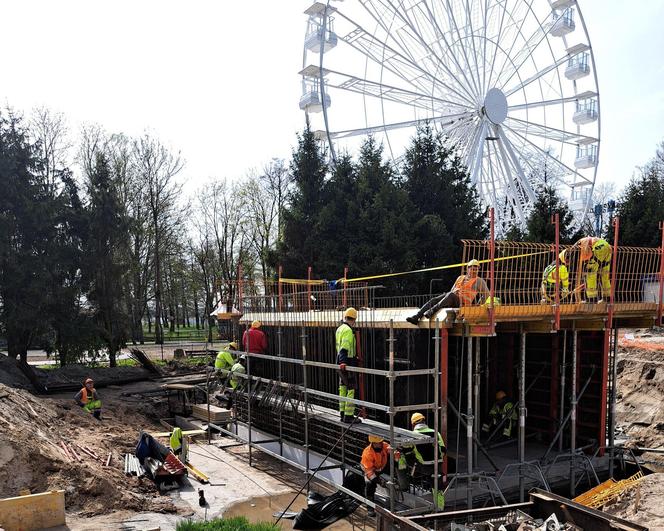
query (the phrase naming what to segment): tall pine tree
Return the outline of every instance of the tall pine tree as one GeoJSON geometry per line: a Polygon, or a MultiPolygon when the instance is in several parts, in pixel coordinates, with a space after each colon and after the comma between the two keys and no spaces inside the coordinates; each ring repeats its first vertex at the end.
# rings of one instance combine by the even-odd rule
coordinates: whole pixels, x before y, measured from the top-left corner
{"type": "Polygon", "coordinates": [[[526,241],[535,242],[551,243],[555,241],[555,226],[551,223],[552,217],[555,213],[559,213],[560,243],[572,243],[577,236],[573,225],[574,221],[574,217],[567,204],[560,197],[555,187],[549,184],[543,184],[537,191],[536,199],[526,225],[526,241]]]}

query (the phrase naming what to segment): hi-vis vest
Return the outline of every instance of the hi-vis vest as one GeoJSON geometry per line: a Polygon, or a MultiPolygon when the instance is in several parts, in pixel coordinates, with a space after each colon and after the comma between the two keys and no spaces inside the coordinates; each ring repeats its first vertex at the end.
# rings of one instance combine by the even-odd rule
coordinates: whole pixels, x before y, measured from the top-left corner
{"type": "Polygon", "coordinates": [[[459,276],[455,282],[454,287],[458,289],[458,297],[464,305],[471,305],[477,296],[478,291],[475,286],[479,278],[480,277],[470,278],[466,275],[462,276],[459,276]]]}
{"type": "Polygon", "coordinates": [[[335,334],[336,344],[336,351],[337,355],[344,348],[347,352],[347,358],[356,358],[356,341],[354,332],[351,326],[346,323],[342,323],[337,329],[335,334]]]}
{"type": "MultiPolygon", "coordinates": [[[[556,266],[555,262],[548,265],[545,269],[543,273],[543,281],[549,284],[555,285],[556,281],[556,273],[555,275],[556,266]]],[[[564,289],[569,289],[569,273],[567,267],[563,264],[559,264],[558,271],[559,269],[560,283],[564,289]]]]}
{"type": "MultiPolygon", "coordinates": [[[[81,402],[85,405],[89,402],[88,396],[88,391],[86,387],[84,387],[81,391],[81,402]]],[[[96,395],[96,390],[94,387],[91,391],[91,395],[90,400],[94,400],[94,396],[96,395]]]]}

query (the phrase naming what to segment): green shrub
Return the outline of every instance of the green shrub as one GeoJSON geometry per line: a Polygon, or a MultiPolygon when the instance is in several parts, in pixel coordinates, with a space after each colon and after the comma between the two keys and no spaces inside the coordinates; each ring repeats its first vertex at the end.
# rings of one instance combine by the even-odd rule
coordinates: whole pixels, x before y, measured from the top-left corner
{"type": "Polygon", "coordinates": [[[219,519],[214,519],[207,522],[194,522],[190,520],[179,522],[176,527],[176,531],[274,531],[281,528],[274,525],[268,522],[263,522],[255,524],[249,523],[245,517],[235,517],[227,519],[223,518],[219,519]]]}

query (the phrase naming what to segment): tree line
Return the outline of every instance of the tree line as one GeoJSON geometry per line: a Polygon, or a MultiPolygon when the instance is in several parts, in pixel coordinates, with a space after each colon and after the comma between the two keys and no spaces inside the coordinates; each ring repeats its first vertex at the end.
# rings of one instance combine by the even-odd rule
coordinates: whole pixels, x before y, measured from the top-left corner
{"type": "MultiPolygon", "coordinates": [[[[42,348],[54,353],[62,364],[107,353],[112,366],[122,345],[153,340],[160,344],[173,332],[188,325],[212,339],[215,326],[209,315],[219,302],[234,301],[239,275],[248,284],[267,285],[275,280],[280,265],[286,276],[304,278],[310,265],[316,278],[339,279],[347,266],[353,277],[423,268],[459,261],[462,240],[488,237],[488,216],[457,153],[431,125],[421,125],[408,145],[398,169],[387,161],[381,144],[371,137],[365,140],[356,157],[343,153],[334,166],[308,126],[298,135],[290,162],[274,159],[241,179],[212,179],[196,191],[183,187],[184,158],[149,132],[135,138],[107,132],[97,124],[83,127],[76,141],[72,141],[64,115],[37,108],[28,119],[10,110],[0,113],[0,338],[5,338],[9,355],[26,362],[28,348],[42,348]]],[[[638,172],[619,198],[617,214],[621,216],[621,243],[659,246],[658,220],[664,219],[664,144],[653,159],[638,172]]],[[[512,226],[504,237],[517,240],[553,241],[552,213],[560,213],[562,242],[572,241],[589,227],[576,227],[566,202],[557,193],[555,177],[544,164],[533,177],[537,184],[537,200],[525,227],[512,226]]],[[[433,274],[401,277],[385,282],[386,293],[428,293],[433,274]]]]}

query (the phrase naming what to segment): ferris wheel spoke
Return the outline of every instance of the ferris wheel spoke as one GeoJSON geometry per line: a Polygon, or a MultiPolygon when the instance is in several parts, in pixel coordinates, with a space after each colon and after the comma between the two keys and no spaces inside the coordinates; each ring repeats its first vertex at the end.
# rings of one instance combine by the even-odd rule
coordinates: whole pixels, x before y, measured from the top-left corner
{"type": "Polygon", "coordinates": [[[463,122],[473,115],[468,112],[458,113],[430,118],[410,120],[408,121],[385,124],[374,126],[330,132],[330,137],[336,140],[356,136],[415,127],[427,123],[433,123],[438,124],[443,127],[452,125],[458,122],[463,122]]]}
{"type": "Polygon", "coordinates": [[[511,143],[506,136],[501,126],[495,126],[494,129],[501,141],[499,145],[503,148],[509,158],[512,162],[514,168],[520,178],[520,187],[525,193],[530,201],[535,201],[536,197],[531,185],[523,170],[523,168],[517,156],[511,143]]]}
{"type": "Polygon", "coordinates": [[[440,79],[404,55],[376,37],[369,33],[342,12],[337,13],[355,28],[340,39],[376,64],[381,65],[387,70],[418,90],[431,90],[431,83],[444,88],[448,91],[448,98],[453,98],[460,105],[474,106],[475,102],[466,94],[460,92],[451,85],[440,79]]]}
{"type": "MultiPolygon", "coordinates": [[[[391,0],[374,0],[374,2],[383,5],[386,9],[390,10],[400,19],[403,24],[400,35],[408,37],[408,42],[403,45],[410,44],[410,46],[420,50],[418,55],[421,57],[420,61],[425,61],[434,71],[442,66],[457,82],[460,87],[469,95],[469,100],[474,105],[477,99],[477,93],[472,92],[473,87],[460,82],[458,75],[452,73],[447,65],[431,46],[418,30],[413,20],[405,14],[405,10],[397,9],[391,0]]],[[[409,9],[414,16],[415,13],[414,8],[409,9]]],[[[361,2],[365,7],[370,2],[361,2]]],[[[466,81],[465,72],[461,69],[466,81]]]]}
{"type": "Polygon", "coordinates": [[[418,108],[432,112],[439,113],[451,106],[456,110],[468,110],[468,107],[451,100],[446,100],[427,94],[408,90],[377,82],[368,80],[333,70],[321,69],[317,66],[312,65],[302,70],[299,74],[307,78],[318,79],[322,72],[326,87],[386,100],[418,108]]]}
{"type": "Polygon", "coordinates": [[[510,81],[532,56],[537,48],[545,41],[549,31],[553,25],[553,21],[549,21],[542,26],[541,22],[535,32],[528,38],[523,46],[516,55],[510,62],[512,66],[511,70],[504,70],[505,75],[510,74],[505,81],[500,81],[503,76],[503,72],[501,72],[496,79],[496,84],[502,87],[506,86],[510,81]]]}
{"type": "MultiPolygon", "coordinates": [[[[543,68],[528,78],[522,81],[517,85],[508,90],[505,90],[505,96],[509,98],[514,93],[529,85],[543,76],[556,69],[561,65],[567,62],[573,56],[587,49],[585,45],[579,45],[568,49],[565,55],[551,64],[543,68]]],[[[505,84],[501,85],[504,89],[505,84]]]]}
{"type": "MultiPolygon", "coordinates": [[[[484,145],[486,141],[487,122],[483,120],[477,129],[476,136],[473,142],[473,149],[471,149],[469,153],[468,168],[471,182],[477,186],[481,187],[481,183],[478,177],[478,173],[481,168],[483,163],[484,145]]],[[[481,189],[479,193],[483,193],[481,189]]]]}
{"type": "Polygon", "coordinates": [[[503,170],[500,175],[503,177],[503,189],[505,194],[517,212],[518,217],[523,221],[526,219],[524,213],[521,202],[518,197],[517,192],[514,188],[515,183],[515,179],[510,168],[510,162],[499,142],[498,144],[496,160],[503,170]]]}
{"type": "Polygon", "coordinates": [[[528,102],[523,104],[511,105],[508,106],[508,111],[517,111],[541,107],[560,105],[586,99],[597,97],[598,93],[591,91],[586,91],[586,92],[568,97],[532,102],[528,102]]]}
{"type": "Polygon", "coordinates": [[[514,135],[523,141],[532,148],[535,152],[541,156],[545,156],[550,163],[555,166],[558,167],[561,172],[566,175],[571,175],[588,184],[594,184],[589,179],[576,170],[571,168],[560,160],[552,156],[551,153],[538,146],[519,132],[506,125],[503,125],[504,129],[508,132],[514,135]]]}
{"type": "Polygon", "coordinates": [[[590,137],[576,133],[556,128],[533,122],[528,122],[516,118],[508,117],[511,129],[525,134],[529,134],[551,140],[573,145],[584,144],[591,144],[597,142],[596,138],[590,137]]]}

